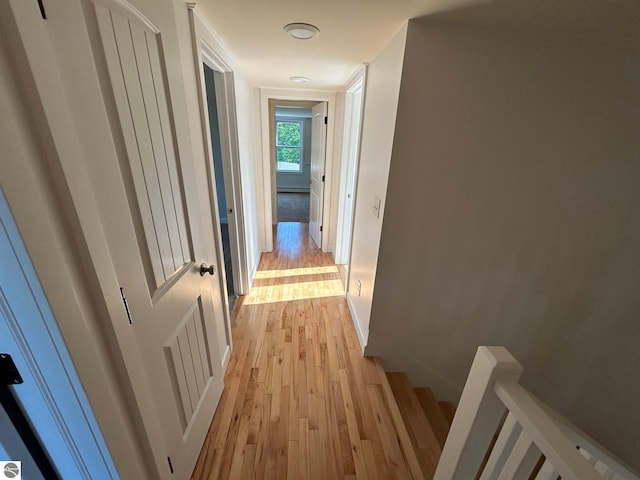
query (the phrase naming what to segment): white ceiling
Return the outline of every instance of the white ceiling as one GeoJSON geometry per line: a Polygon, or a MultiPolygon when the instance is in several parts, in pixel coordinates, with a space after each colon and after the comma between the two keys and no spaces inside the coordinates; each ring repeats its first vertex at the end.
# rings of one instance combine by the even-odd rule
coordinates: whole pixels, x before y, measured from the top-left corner
{"type": "Polygon", "coordinates": [[[233,0],[200,0],[197,7],[220,36],[233,55],[237,66],[254,86],[267,87],[320,89],[337,90],[345,84],[361,64],[370,62],[408,19],[473,3],[478,0],[233,0]],[[321,30],[318,38],[306,41],[293,40],[283,30],[283,26],[294,21],[314,24],[321,30]],[[292,83],[287,79],[292,76],[306,76],[312,80],[303,85],[292,83]]]}
{"type": "Polygon", "coordinates": [[[457,23],[491,28],[507,26],[520,29],[532,28],[590,35],[601,41],[612,34],[623,39],[622,48],[637,48],[640,29],[640,0],[314,0],[201,0],[197,7],[230,50],[237,66],[254,86],[269,87],[340,90],[363,62],[368,64],[408,19],[429,15],[433,21],[453,21],[457,23]],[[321,30],[318,38],[305,41],[293,40],[283,30],[283,26],[294,21],[314,24],[321,30]],[[312,80],[306,84],[294,84],[287,79],[291,76],[306,76],[312,80]]]}

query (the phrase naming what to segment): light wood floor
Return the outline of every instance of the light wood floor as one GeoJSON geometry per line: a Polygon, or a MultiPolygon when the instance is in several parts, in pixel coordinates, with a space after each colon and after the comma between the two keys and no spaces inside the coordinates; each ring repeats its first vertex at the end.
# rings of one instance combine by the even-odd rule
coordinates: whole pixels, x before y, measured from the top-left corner
{"type": "Polygon", "coordinates": [[[277,228],[274,252],[263,255],[251,295],[243,298],[236,312],[233,332],[234,349],[226,375],[224,391],[192,477],[196,479],[332,479],[350,478],[367,479],[410,478],[397,442],[379,372],[374,361],[363,357],[343,293],[343,287],[331,254],[321,253],[307,236],[307,224],[281,223],[277,228]]]}

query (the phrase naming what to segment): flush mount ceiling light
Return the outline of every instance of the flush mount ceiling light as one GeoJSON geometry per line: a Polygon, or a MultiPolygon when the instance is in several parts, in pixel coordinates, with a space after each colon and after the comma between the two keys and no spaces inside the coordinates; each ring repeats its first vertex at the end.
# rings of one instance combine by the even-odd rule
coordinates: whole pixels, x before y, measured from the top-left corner
{"type": "Polygon", "coordinates": [[[320,33],[319,29],[315,26],[310,24],[302,23],[290,23],[283,27],[284,31],[288,33],[292,38],[299,40],[308,40],[317,37],[320,33]]]}
{"type": "Polygon", "coordinates": [[[289,77],[289,80],[295,83],[306,83],[310,81],[311,80],[307,77],[301,76],[291,76],[293,77],[289,77]]]}

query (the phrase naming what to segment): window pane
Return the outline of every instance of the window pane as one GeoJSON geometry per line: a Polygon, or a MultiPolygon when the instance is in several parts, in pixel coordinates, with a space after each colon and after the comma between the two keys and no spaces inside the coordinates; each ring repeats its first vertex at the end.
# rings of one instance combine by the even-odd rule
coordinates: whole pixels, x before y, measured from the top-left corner
{"type": "Polygon", "coordinates": [[[279,121],[275,123],[277,127],[276,132],[276,144],[279,146],[300,146],[300,123],[296,122],[285,122],[279,121]]]}
{"type": "Polygon", "coordinates": [[[300,149],[297,147],[277,147],[277,171],[300,171],[300,149]]]}

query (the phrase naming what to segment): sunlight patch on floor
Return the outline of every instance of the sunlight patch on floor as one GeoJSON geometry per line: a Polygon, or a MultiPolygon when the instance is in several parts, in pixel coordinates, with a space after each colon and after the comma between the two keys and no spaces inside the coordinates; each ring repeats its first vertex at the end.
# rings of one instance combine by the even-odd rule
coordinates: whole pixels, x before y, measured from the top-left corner
{"type": "MultiPolygon", "coordinates": [[[[338,296],[344,296],[344,286],[340,278],[331,280],[320,280],[312,282],[290,283],[292,284],[253,287],[250,295],[245,298],[243,305],[250,305],[319,298],[338,296]]],[[[304,270],[308,275],[308,268],[294,270],[304,270]]]]}
{"type": "Polygon", "coordinates": [[[303,268],[297,268],[281,270],[275,270],[257,271],[255,275],[255,279],[263,279],[287,277],[303,275],[326,274],[339,273],[336,265],[331,266],[309,267],[303,268]]]}

